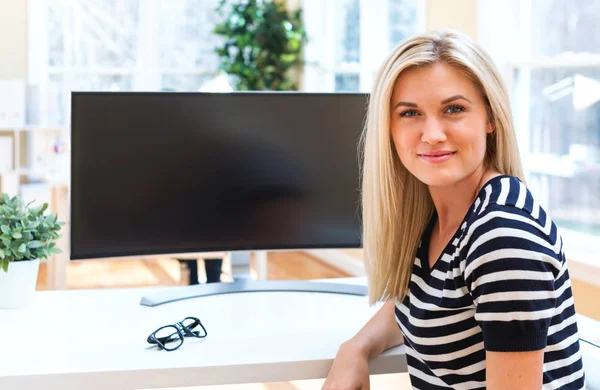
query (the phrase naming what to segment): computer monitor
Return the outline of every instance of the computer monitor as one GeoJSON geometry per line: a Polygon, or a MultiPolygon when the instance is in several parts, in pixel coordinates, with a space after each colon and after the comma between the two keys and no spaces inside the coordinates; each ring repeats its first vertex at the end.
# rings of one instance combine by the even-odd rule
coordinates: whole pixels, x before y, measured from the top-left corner
{"type": "Polygon", "coordinates": [[[368,96],[360,93],[237,92],[230,93],[72,92],[71,230],[71,259],[82,259],[198,252],[333,248],[356,248],[361,246],[358,142],[364,125],[368,96]]]}

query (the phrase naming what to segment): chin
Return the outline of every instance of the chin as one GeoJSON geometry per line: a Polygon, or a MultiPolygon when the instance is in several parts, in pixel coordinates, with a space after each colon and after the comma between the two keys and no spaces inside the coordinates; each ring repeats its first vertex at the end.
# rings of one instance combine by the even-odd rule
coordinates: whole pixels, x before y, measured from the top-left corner
{"type": "Polygon", "coordinates": [[[424,179],[426,180],[420,180],[429,186],[436,187],[446,187],[451,186],[461,181],[461,178],[452,177],[437,175],[430,175],[424,179]]]}
{"type": "Polygon", "coordinates": [[[418,180],[429,186],[436,187],[445,187],[454,185],[464,179],[466,175],[462,174],[462,172],[456,172],[456,169],[438,167],[440,168],[426,168],[411,170],[409,170],[418,180]]]}

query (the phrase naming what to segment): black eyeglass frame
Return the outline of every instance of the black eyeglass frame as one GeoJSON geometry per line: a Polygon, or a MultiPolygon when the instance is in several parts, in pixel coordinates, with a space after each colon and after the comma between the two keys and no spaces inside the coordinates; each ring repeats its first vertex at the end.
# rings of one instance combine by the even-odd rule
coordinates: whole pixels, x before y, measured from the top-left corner
{"type": "Polygon", "coordinates": [[[174,351],[183,345],[184,339],[185,337],[204,338],[207,336],[207,332],[204,326],[198,318],[194,317],[185,317],[183,320],[172,325],[166,325],[159,328],[153,332],[148,336],[147,341],[150,344],[156,345],[161,349],[168,351],[174,351]],[[162,337],[156,337],[157,333],[166,328],[173,328],[174,332],[168,336],[162,337]],[[167,344],[172,341],[176,340],[175,336],[179,336],[180,343],[174,347],[168,347],[167,344]],[[184,325],[185,320],[192,320],[193,322],[188,326],[184,325]],[[193,330],[199,326],[203,330],[193,330]]]}

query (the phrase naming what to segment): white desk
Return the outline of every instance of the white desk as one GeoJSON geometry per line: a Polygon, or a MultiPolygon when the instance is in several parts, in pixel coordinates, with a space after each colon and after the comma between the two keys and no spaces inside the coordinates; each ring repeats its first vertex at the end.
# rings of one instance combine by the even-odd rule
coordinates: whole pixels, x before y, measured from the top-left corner
{"type": "MultiPolygon", "coordinates": [[[[331,294],[296,293],[244,293],[197,298],[153,307],[139,306],[141,296],[158,289],[112,289],[108,290],[55,291],[37,292],[32,306],[26,309],[0,312],[0,389],[84,389],[88,390],[156,388],[279,381],[324,378],[341,343],[356,333],[380,306],[369,308],[366,297],[331,294]],[[209,334],[205,340],[187,338],[181,348],[172,352],[160,351],[146,343],[147,336],[158,327],[179,321],[188,316],[195,316],[201,319],[209,334]]],[[[406,371],[404,348],[400,346],[387,352],[371,362],[371,374],[377,374],[406,371]]]]}

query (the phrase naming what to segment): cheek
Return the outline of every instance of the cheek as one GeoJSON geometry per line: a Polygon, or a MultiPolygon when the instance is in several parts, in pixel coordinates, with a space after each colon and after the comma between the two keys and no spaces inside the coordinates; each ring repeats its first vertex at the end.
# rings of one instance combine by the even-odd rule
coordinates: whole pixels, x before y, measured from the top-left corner
{"type": "Polygon", "coordinates": [[[411,150],[413,150],[415,146],[414,141],[411,136],[411,132],[407,129],[400,129],[396,127],[392,127],[391,132],[392,139],[395,147],[396,152],[402,162],[404,163],[412,153],[411,150]]]}
{"type": "Polygon", "coordinates": [[[456,126],[453,128],[451,140],[455,143],[457,147],[477,156],[485,154],[487,133],[480,125],[465,124],[456,126]]]}

